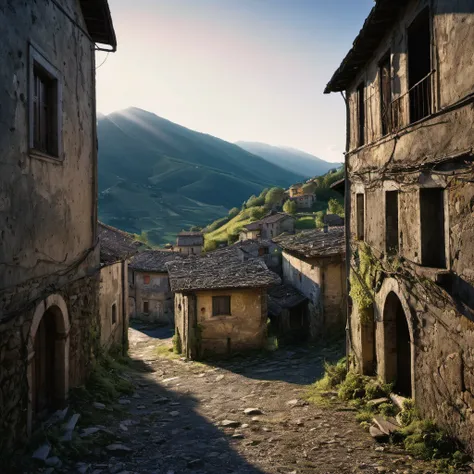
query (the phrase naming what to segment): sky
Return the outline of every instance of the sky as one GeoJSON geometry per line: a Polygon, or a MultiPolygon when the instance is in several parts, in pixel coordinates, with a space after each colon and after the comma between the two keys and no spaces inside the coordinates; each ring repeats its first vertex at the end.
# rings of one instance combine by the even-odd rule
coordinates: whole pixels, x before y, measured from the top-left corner
{"type": "Polygon", "coordinates": [[[109,0],[118,42],[117,53],[97,52],[97,107],[99,112],[106,114],[132,106],[142,108],[186,127],[230,141],[256,141],[278,146],[288,146],[308,152],[328,161],[342,162],[345,143],[345,106],[340,94],[323,95],[325,86],[351,46],[374,2],[368,0],[109,0]]]}

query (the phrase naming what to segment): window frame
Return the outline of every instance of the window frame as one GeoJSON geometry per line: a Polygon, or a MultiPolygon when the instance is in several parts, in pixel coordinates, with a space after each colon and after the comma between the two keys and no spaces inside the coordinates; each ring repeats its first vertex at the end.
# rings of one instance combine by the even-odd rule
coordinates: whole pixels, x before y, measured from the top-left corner
{"type": "Polygon", "coordinates": [[[366,129],[366,85],[363,80],[357,87],[357,148],[365,146],[367,144],[366,129]]]}
{"type": "Polygon", "coordinates": [[[143,307],[142,305],[143,313],[144,314],[150,314],[150,312],[149,301],[143,301],[143,307]],[[146,312],[145,310],[145,304],[147,308],[146,312]]]}
{"type": "Polygon", "coordinates": [[[366,218],[365,214],[366,206],[366,194],[358,191],[355,195],[356,225],[356,241],[365,241],[366,235],[365,228],[366,218]],[[362,209],[359,205],[362,200],[362,209]]]}
{"type": "Polygon", "coordinates": [[[116,302],[114,302],[111,307],[111,317],[112,325],[115,325],[117,322],[117,306],[116,302]]]}
{"type": "Polygon", "coordinates": [[[385,137],[393,132],[393,114],[392,109],[393,93],[393,89],[392,62],[392,53],[390,48],[382,57],[378,63],[379,73],[380,104],[380,115],[381,137],[385,137]],[[390,91],[390,96],[388,102],[388,109],[386,113],[388,118],[385,123],[384,121],[383,108],[385,104],[383,99],[385,97],[383,85],[384,85],[383,75],[384,67],[388,61],[388,71],[390,91]],[[384,124],[386,129],[384,131],[384,124]]]}
{"type": "Polygon", "coordinates": [[[63,160],[62,125],[62,84],[60,72],[47,58],[38,46],[30,42],[29,44],[28,85],[28,146],[30,156],[49,159],[57,162],[63,160]],[[54,144],[54,149],[46,151],[40,150],[35,147],[34,109],[35,83],[35,71],[37,68],[54,83],[52,106],[54,110],[52,122],[54,128],[52,132],[54,144]]]}
{"type": "Polygon", "coordinates": [[[212,297],[212,316],[215,317],[232,316],[232,308],[231,295],[215,295],[213,296],[212,297]],[[221,310],[215,307],[218,305],[216,304],[218,300],[221,300],[225,298],[229,301],[225,304],[228,306],[228,312],[216,312],[221,310]]]}
{"type": "Polygon", "coordinates": [[[149,285],[151,282],[151,276],[148,274],[144,274],[143,277],[143,284],[145,285],[149,285]]]}

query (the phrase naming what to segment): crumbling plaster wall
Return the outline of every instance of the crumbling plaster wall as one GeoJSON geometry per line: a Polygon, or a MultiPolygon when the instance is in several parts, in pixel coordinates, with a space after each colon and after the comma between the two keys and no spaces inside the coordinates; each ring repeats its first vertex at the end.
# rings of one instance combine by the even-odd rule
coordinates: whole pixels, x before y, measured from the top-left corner
{"type": "MultiPolygon", "coordinates": [[[[95,75],[93,43],[50,2],[9,2],[0,8],[0,28],[4,33],[0,47],[0,104],[0,122],[2,126],[0,136],[1,164],[0,183],[0,289],[2,293],[0,313],[21,308],[25,301],[41,296],[45,285],[56,285],[60,277],[47,278],[55,272],[60,271],[69,274],[62,281],[69,281],[73,277],[66,270],[68,266],[87,256],[87,251],[95,246],[96,195],[95,75]],[[43,52],[46,59],[59,71],[62,88],[62,133],[63,153],[58,160],[34,157],[29,152],[28,127],[29,95],[29,49],[30,41],[43,52]]],[[[98,255],[92,253],[86,261],[74,267],[77,277],[83,276],[92,268],[98,268],[98,255]]],[[[75,0],[62,1],[63,7],[85,27],[79,3],[75,0]]]]}
{"type": "Polygon", "coordinates": [[[108,348],[114,345],[121,345],[126,344],[126,339],[127,331],[124,332],[124,324],[128,329],[128,314],[127,312],[128,304],[125,305],[125,315],[124,312],[124,301],[128,303],[128,295],[123,292],[124,289],[127,294],[128,286],[127,276],[128,266],[125,262],[120,261],[113,264],[102,267],[100,274],[100,294],[99,298],[100,302],[101,334],[101,343],[103,347],[108,348]],[[116,319],[115,324],[112,319],[112,306],[115,304],[116,310],[116,319]]]}
{"type": "Polygon", "coordinates": [[[170,287],[168,273],[142,272],[135,271],[134,283],[132,291],[135,301],[135,312],[133,316],[138,319],[165,324],[173,324],[174,320],[174,299],[170,287]],[[149,311],[146,315],[143,310],[145,300],[149,305],[149,311]],[[150,282],[145,284],[145,276],[150,276],[150,282]]]}
{"type": "MultiPolygon", "coordinates": [[[[470,452],[474,453],[474,312],[474,172],[471,164],[460,159],[452,167],[453,173],[442,173],[435,165],[449,158],[472,155],[474,140],[472,133],[474,110],[469,95],[474,92],[472,55],[474,7],[469,1],[451,2],[433,1],[434,7],[434,92],[435,114],[416,124],[404,127],[396,134],[380,139],[380,109],[377,64],[390,46],[397,52],[392,58],[393,71],[401,75],[393,79],[394,96],[406,90],[406,28],[426,2],[412,2],[397,27],[389,33],[368,67],[353,84],[348,92],[350,106],[351,138],[348,165],[351,194],[351,211],[350,218],[352,262],[356,248],[356,193],[363,192],[366,198],[365,221],[365,239],[386,271],[381,273],[375,292],[373,310],[376,332],[372,335],[368,324],[363,322],[355,301],[350,319],[350,335],[354,361],[360,370],[368,370],[367,359],[373,356],[370,346],[375,341],[379,376],[384,377],[385,364],[383,311],[387,295],[386,286],[396,287],[397,298],[406,303],[405,315],[412,332],[413,370],[413,389],[417,405],[424,416],[434,419],[464,442],[470,452]],[[421,187],[440,187],[445,189],[445,221],[447,252],[448,283],[435,283],[437,273],[421,267],[420,192],[421,187]],[[395,269],[385,258],[385,191],[399,190],[399,254],[403,259],[395,269]],[[355,89],[364,78],[373,90],[373,103],[368,113],[374,116],[374,136],[367,146],[357,149],[357,110],[355,89]],[[451,107],[457,100],[466,98],[468,102],[451,107]]],[[[407,114],[408,98],[403,109],[407,114]]],[[[403,125],[408,123],[405,115],[403,125]]]]}
{"type": "Polygon", "coordinates": [[[197,292],[197,318],[200,334],[200,349],[202,357],[222,354],[226,355],[230,352],[252,349],[258,349],[264,347],[266,340],[267,302],[267,294],[265,290],[259,289],[232,289],[228,290],[218,290],[197,292]],[[212,316],[212,296],[231,296],[231,315],[212,316]]]}

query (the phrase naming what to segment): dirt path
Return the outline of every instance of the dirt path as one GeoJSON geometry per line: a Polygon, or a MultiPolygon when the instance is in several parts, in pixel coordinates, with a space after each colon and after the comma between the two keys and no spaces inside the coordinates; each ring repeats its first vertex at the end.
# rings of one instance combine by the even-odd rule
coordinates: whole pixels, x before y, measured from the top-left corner
{"type": "Polygon", "coordinates": [[[355,420],[354,413],[341,406],[323,408],[306,404],[302,398],[307,386],[321,375],[324,358],[336,360],[342,354],[322,350],[318,352],[302,348],[228,361],[218,367],[166,358],[156,350],[157,345],[169,347],[171,343],[169,330],[141,330],[130,329],[130,354],[137,364],[145,365],[146,371],[132,374],[131,379],[136,388],[136,394],[121,401],[119,417],[115,409],[108,415],[107,429],[115,435],[114,450],[97,446],[93,462],[86,460],[75,468],[90,473],[218,474],[273,473],[293,474],[314,473],[436,473],[432,467],[410,459],[406,454],[378,446],[355,420]],[[256,409],[247,415],[245,409],[256,409]]]}

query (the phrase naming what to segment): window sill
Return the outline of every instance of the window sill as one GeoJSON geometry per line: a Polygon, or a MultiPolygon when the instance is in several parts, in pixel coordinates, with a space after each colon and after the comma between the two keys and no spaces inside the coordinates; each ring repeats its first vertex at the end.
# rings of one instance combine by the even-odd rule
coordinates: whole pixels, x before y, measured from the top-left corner
{"type": "Polygon", "coordinates": [[[417,265],[415,270],[416,274],[427,279],[431,280],[436,283],[440,283],[446,275],[451,274],[451,271],[447,269],[439,268],[428,267],[420,265],[417,265]]]}
{"type": "Polygon", "coordinates": [[[29,156],[32,158],[43,160],[51,162],[58,164],[62,164],[64,161],[64,159],[59,157],[54,156],[34,149],[30,149],[29,152],[29,156]]]}
{"type": "Polygon", "coordinates": [[[217,316],[212,315],[208,320],[210,321],[227,320],[231,319],[235,319],[236,317],[232,315],[215,315],[217,316]]]}

